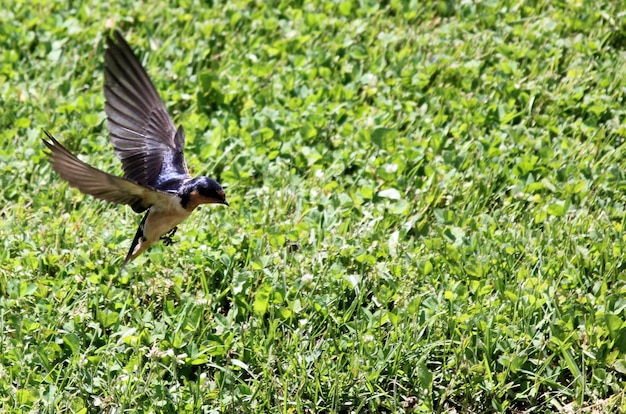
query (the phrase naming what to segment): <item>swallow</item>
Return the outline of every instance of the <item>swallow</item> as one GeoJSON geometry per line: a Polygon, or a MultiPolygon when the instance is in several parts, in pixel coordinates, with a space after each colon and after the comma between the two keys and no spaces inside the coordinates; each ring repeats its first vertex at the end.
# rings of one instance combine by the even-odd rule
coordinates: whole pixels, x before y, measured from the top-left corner
{"type": "Polygon", "coordinates": [[[205,176],[194,178],[189,174],[183,154],[185,135],[182,125],[176,128],[148,74],[119,31],[115,31],[113,35],[107,37],[105,54],[104,77],[105,110],[111,143],[124,171],[123,177],[115,176],[95,168],[80,160],[56,140],[52,134],[43,130],[48,139],[41,138],[48,150],[47,154],[53,168],[63,179],[83,193],[111,203],[128,205],[137,213],[145,212],[121,269],[151,246],[161,240],[167,245],[171,244],[178,225],[183,221],[201,204],[222,204],[228,206],[224,190],[214,179],[205,176]]]}

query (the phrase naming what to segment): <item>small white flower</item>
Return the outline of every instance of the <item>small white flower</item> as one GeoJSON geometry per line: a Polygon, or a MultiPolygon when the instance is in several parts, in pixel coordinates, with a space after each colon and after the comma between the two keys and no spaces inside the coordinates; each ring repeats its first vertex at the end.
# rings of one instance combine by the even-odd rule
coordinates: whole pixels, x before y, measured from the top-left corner
{"type": "Polygon", "coordinates": [[[198,295],[194,301],[195,305],[200,306],[206,306],[209,302],[209,300],[205,297],[198,295]]]}
{"type": "Polygon", "coordinates": [[[386,173],[396,173],[398,169],[398,165],[396,164],[385,164],[384,168],[386,173]]]}
{"type": "Polygon", "coordinates": [[[151,347],[151,348],[146,354],[145,356],[150,359],[154,359],[161,358],[165,353],[159,349],[156,345],[155,345],[151,347]]]}

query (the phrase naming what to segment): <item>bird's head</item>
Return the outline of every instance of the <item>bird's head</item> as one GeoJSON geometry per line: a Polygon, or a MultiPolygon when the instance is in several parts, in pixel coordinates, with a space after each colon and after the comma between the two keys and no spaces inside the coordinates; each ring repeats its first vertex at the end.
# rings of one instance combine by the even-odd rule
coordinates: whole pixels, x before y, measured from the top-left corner
{"type": "Polygon", "coordinates": [[[188,207],[194,208],[201,204],[223,204],[228,206],[229,204],[226,200],[225,193],[222,187],[213,179],[206,177],[199,177],[190,181],[186,186],[183,196],[183,203],[188,205],[188,207]]]}

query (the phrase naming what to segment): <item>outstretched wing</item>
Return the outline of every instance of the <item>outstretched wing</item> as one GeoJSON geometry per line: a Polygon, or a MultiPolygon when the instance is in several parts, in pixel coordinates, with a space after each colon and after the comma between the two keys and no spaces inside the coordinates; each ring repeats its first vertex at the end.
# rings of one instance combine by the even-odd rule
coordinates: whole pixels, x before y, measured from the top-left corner
{"type": "Polygon", "coordinates": [[[164,164],[168,173],[189,177],[183,154],[184,140],[184,132],[182,126],[177,130],[154,86],[140,62],[124,39],[119,31],[115,31],[107,40],[107,49],[105,53],[105,85],[104,90],[106,101],[105,105],[111,141],[117,156],[121,159],[126,178],[142,185],[157,186],[164,164]]]}
{"type": "Polygon", "coordinates": [[[133,182],[126,179],[114,176],[90,166],[77,158],[57,141],[49,132],[44,131],[50,141],[42,140],[47,148],[51,151],[48,155],[55,171],[72,186],[78,188],[81,192],[109,202],[129,205],[137,212],[142,212],[157,203],[161,203],[173,196],[133,182]]]}

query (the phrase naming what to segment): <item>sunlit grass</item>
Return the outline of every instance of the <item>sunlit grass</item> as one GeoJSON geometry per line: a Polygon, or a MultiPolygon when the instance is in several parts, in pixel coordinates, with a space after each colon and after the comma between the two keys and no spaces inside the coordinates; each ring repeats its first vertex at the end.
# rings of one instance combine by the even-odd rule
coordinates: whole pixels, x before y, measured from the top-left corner
{"type": "Polygon", "coordinates": [[[34,5],[12,1],[0,15],[0,329],[0,400],[6,412],[618,412],[625,408],[626,347],[624,253],[624,178],[626,14],[615,4],[405,2],[205,3],[184,2],[176,7],[129,2],[34,5]],[[140,219],[131,209],[104,204],[69,188],[49,167],[40,141],[44,127],[84,160],[115,175],[122,170],[108,141],[103,108],[103,40],[109,27],[119,27],[142,60],[177,124],[185,125],[187,162],[193,175],[209,174],[225,186],[231,208],[201,208],[179,227],[173,246],[156,245],[117,275],[140,219]]]}

